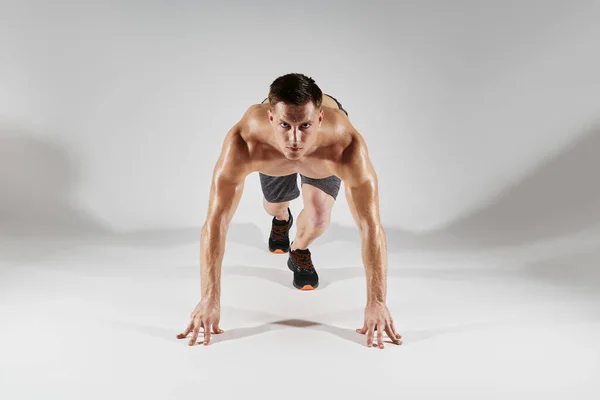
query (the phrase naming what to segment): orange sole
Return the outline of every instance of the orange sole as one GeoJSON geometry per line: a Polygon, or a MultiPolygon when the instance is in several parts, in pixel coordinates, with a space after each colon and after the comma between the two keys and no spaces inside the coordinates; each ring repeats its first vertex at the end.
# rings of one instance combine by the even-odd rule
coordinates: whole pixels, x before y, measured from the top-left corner
{"type": "Polygon", "coordinates": [[[316,288],[313,288],[313,287],[309,285],[307,285],[303,286],[300,290],[305,290],[305,291],[309,290],[313,290],[316,288]]]}
{"type": "Polygon", "coordinates": [[[272,253],[275,254],[286,254],[283,250],[279,249],[274,250],[272,253]]]}

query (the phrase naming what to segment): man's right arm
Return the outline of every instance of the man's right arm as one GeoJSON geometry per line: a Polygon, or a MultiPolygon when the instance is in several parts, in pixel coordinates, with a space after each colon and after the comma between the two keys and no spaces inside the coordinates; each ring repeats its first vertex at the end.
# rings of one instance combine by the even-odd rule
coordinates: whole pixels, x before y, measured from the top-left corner
{"type": "Polygon", "coordinates": [[[213,170],[206,219],[202,229],[200,248],[201,278],[201,295],[202,299],[220,302],[220,287],[221,265],[224,253],[227,232],[232,218],[239,203],[244,187],[245,178],[251,172],[247,145],[241,136],[239,123],[229,131],[224,141],[220,155],[213,170]]]}
{"type": "Polygon", "coordinates": [[[220,318],[220,303],[221,269],[228,229],[242,194],[245,178],[252,171],[248,147],[241,134],[241,124],[237,123],[227,134],[223,144],[221,152],[213,171],[206,219],[202,228],[200,248],[201,300],[191,314],[189,323],[185,331],[176,336],[181,339],[186,337],[193,332],[189,345],[195,345],[201,327],[204,328],[204,346],[210,343],[211,329],[216,334],[224,332],[219,328],[220,318]]]}

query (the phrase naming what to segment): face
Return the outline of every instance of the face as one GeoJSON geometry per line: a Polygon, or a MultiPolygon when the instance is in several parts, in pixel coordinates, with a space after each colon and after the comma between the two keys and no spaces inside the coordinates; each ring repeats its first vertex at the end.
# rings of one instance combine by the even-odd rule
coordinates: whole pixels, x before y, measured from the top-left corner
{"type": "Polygon", "coordinates": [[[304,105],[300,106],[289,105],[282,102],[277,103],[273,111],[269,110],[268,113],[269,119],[275,130],[275,137],[277,145],[286,157],[291,160],[299,160],[316,141],[318,129],[321,125],[323,118],[323,110],[316,109],[311,100],[304,105]]]}

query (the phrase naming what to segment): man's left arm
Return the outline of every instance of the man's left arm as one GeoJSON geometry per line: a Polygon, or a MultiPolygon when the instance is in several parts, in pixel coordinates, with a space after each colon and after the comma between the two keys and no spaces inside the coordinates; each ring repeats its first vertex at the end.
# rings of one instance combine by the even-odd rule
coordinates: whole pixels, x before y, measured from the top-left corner
{"type": "Polygon", "coordinates": [[[365,269],[367,289],[367,304],[365,308],[363,328],[356,329],[358,333],[367,334],[367,344],[370,348],[374,343],[374,332],[377,331],[377,345],[383,349],[383,332],[386,332],[390,339],[397,344],[401,343],[401,335],[396,333],[392,318],[386,304],[387,286],[387,250],[385,233],[380,219],[379,202],[378,178],[370,159],[366,144],[361,136],[357,132],[353,137],[352,142],[346,149],[342,158],[342,172],[341,177],[344,183],[346,199],[360,233],[361,243],[362,259],[365,269]]]}

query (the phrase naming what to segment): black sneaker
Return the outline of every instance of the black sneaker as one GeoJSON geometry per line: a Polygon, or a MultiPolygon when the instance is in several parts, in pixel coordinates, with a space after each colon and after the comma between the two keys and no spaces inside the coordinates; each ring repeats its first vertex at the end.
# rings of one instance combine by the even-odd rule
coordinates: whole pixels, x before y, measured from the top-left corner
{"type": "Polygon", "coordinates": [[[303,250],[298,249],[291,252],[287,263],[289,269],[294,272],[293,284],[297,289],[304,290],[312,290],[317,288],[319,284],[319,277],[312,263],[310,250],[303,250]]]}
{"type": "Polygon", "coordinates": [[[289,217],[288,221],[281,221],[273,217],[272,222],[272,227],[268,243],[270,252],[279,254],[283,254],[288,252],[290,247],[289,235],[289,231],[293,224],[293,217],[291,212],[289,208],[288,209],[289,217]]]}

